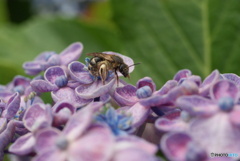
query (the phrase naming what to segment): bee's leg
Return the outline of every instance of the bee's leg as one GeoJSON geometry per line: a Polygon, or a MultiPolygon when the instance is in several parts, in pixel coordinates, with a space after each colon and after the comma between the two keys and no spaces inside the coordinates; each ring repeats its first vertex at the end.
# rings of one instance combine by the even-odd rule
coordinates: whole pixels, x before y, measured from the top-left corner
{"type": "Polygon", "coordinates": [[[119,85],[119,79],[116,68],[115,71],[114,71],[116,76],[117,82],[117,88],[119,85]]]}
{"type": "Polygon", "coordinates": [[[107,71],[107,66],[104,64],[103,63],[100,67],[99,72],[99,74],[101,78],[103,85],[105,85],[105,81],[107,77],[108,72],[107,71]]]}

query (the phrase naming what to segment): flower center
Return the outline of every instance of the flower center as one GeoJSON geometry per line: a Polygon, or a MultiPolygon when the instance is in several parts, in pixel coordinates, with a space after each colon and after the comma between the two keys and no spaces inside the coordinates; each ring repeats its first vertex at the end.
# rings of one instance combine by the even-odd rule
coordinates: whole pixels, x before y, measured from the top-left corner
{"type": "Polygon", "coordinates": [[[139,99],[144,98],[150,97],[152,94],[153,93],[151,88],[148,86],[144,86],[140,88],[136,91],[136,94],[139,99]]]}
{"type": "Polygon", "coordinates": [[[234,102],[233,98],[229,97],[222,97],[224,98],[220,98],[218,102],[219,108],[223,111],[228,112],[232,110],[234,106],[234,102]]]}
{"type": "Polygon", "coordinates": [[[55,84],[59,87],[63,87],[67,85],[68,81],[66,76],[64,75],[57,77],[55,81],[55,84]]]}
{"type": "Polygon", "coordinates": [[[180,116],[181,119],[185,122],[190,122],[188,121],[192,118],[191,117],[189,113],[185,111],[181,111],[180,116]]]}
{"type": "Polygon", "coordinates": [[[55,145],[61,150],[66,150],[69,144],[69,142],[66,138],[62,136],[63,137],[60,137],[56,140],[55,145]]]}

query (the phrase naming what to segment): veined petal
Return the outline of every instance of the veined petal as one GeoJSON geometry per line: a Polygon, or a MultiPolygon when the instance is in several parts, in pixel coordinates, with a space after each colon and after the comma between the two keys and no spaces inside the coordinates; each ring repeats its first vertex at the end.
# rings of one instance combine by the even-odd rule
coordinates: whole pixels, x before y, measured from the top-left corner
{"type": "Polygon", "coordinates": [[[70,45],[63,51],[59,54],[61,60],[61,64],[66,65],[68,65],[70,62],[78,60],[80,58],[83,48],[83,44],[79,42],[75,42],[77,43],[74,43],[70,45]]]}
{"type": "Polygon", "coordinates": [[[91,123],[93,119],[93,109],[89,109],[86,107],[84,107],[84,108],[80,110],[72,116],[68,122],[67,123],[63,131],[63,135],[64,134],[67,136],[68,140],[74,140],[76,139],[83,134],[86,129],[88,128],[91,123]]]}
{"type": "Polygon", "coordinates": [[[67,79],[67,75],[63,69],[59,66],[52,66],[54,67],[50,67],[45,71],[44,75],[45,79],[53,84],[57,84],[55,83],[57,79],[58,78],[62,76],[65,76],[67,79]]]}
{"type": "Polygon", "coordinates": [[[66,161],[67,155],[67,153],[53,149],[48,150],[50,151],[46,151],[36,156],[33,160],[34,161],[54,161],[52,160],[61,161],[66,161]]]}
{"type": "Polygon", "coordinates": [[[219,111],[219,112],[212,116],[213,117],[202,118],[200,117],[195,119],[190,125],[191,136],[194,141],[199,143],[200,146],[204,148],[209,154],[213,151],[216,153],[225,153],[240,152],[240,137],[239,139],[240,131],[239,126],[233,126],[232,122],[229,119],[229,115],[228,113],[219,111]]]}
{"type": "Polygon", "coordinates": [[[74,89],[67,87],[63,87],[65,88],[60,88],[59,90],[52,92],[51,93],[52,99],[53,97],[54,102],[63,101],[61,100],[67,101],[71,101],[71,102],[76,108],[81,107],[93,101],[93,99],[87,99],[81,98],[77,96],[74,89]]]}
{"type": "Polygon", "coordinates": [[[121,106],[130,106],[137,102],[138,100],[138,98],[136,96],[136,91],[137,91],[136,87],[135,87],[131,85],[125,85],[124,87],[120,87],[116,88],[115,92],[114,93],[114,98],[117,103],[121,106]]]}
{"type": "Polygon", "coordinates": [[[30,153],[34,151],[33,150],[35,143],[35,139],[33,135],[31,134],[33,133],[30,133],[26,134],[17,139],[9,148],[9,151],[15,154],[20,155],[25,155],[30,153]]]}
{"type": "Polygon", "coordinates": [[[1,133],[0,134],[0,144],[1,142],[0,147],[0,160],[3,160],[4,150],[9,144],[12,140],[15,134],[15,125],[14,121],[10,121],[7,126],[5,130],[1,133]]]}
{"type": "Polygon", "coordinates": [[[7,104],[7,108],[4,112],[4,117],[8,119],[10,119],[14,117],[18,110],[20,106],[20,97],[19,93],[15,93],[14,95],[9,98],[11,99],[9,99],[7,104]]]}
{"type": "Polygon", "coordinates": [[[177,84],[177,81],[174,80],[170,80],[166,82],[162,87],[162,88],[157,91],[156,90],[156,94],[161,95],[167,94],[170,90],[177,86],[178,82],[177,84]]]}
{"type": "Polygon", "coordinates": [[[79,139],[76,142],[72,143],[70,151],[69,160],[78,161],[88,161],[86,160],[93,161],[103,161],[110,160],[111,155],[113,150],[114,141],[115,141],[110,129],[107,128],[107,126],[93,126],[79,139]]]}
{"type": "Polygon", "coordinates": [[[152,93],[156,91],[156,86],[152,79],[149,77],[145,77],[141,79],[137,82],[136,86],[138,89],[144,86],[148,86],[152,89],[152,93]]]}
{"type": "Polygon", "coordinates": [[[239,87],[240,87],[240,77],[238,75],[231,73],[225,73],[227,74],[222,74],[223,78],[227,80],[229,80],[233,82],[239,87]]]}
{"type": "Polygon", "coordinates": [[[50,126],[52,122],[52,116],[50,107],[47,106],[43,104],[38,103],[33,105],[29,108],[27,110],[23,118],[23,121],[25,126],[28,130],[32,131],[32,132],[42,128],[50,126]]]}
{"type": "Polygon", "coordinates": [[[238,88],[233,82],[226,80],[221,80],[214,84],[212,88],[211,89],[210,93],[212,98],[218,101],[220,99],[224,97],[228,97],[233,99],[235,103],[236,102],[237,102],[239,98],[239,92],[238,88]]]}
{"type": "Polygon", "coordinates": [[[134,104],[131,108],[129,108],[126,112],[126,113],[131,115],[133,119],[132,126],[133,127],[137,127],[141,125],[142,125],[149,115],[151,111],[150,108],[144,106],[139,103],[134,104]]]}
{"type": "Polygon", "coordinates": [[[104,85],[103,85],[101,81],[96,81],[91,84],[85,85],[81,85],[75,89],[77,95],[82,98],[87,99],[95,98],[107,93],[110,91],[115,83],[116,79],[112,79],[111,81],[104,85]]]}
{"type": "Polygon", "coordinates": [[[192,75],[191,71],[187,69],[183,69],[183,70],[178,71],[175,75],[173,79],[174,80],[178,81],[177,82],[181,80],[183,78],[187,78],[187,77],[192,75]]]}
{"type": "Polygon", "coordinates": [[[187,153],[187,148],[188,144],[192,141],[191,137],[185,133],[167,133],[162,137],[161,144],[161,148],[166,156],[171,160],[178,161],[185,161],[187,153]]]}
{"type": "Polygon", "coordinates": [[[87,67],[85,65],[77,61],[75,61],[73,62],[68,65],[69,72],[69,76],[70,75],[72,79],[84,84],[89,84],[93,82],[93,81],[88,70],[84,69],[87,67]]]}
{"type": "Polygon", "coordinates": [[[59,138],[60,132],[58,129],[52,128],[45,128],[47,129],[43,129],[38,132],[36,136],[35,151],[36,149],[37,154],[40,154],[44,152],[48,151],[52,149],[56,149],[56,146],[54,146],[57,138],[58,136],[59,138]]]}
{"type": "Polygon", "coordinates": [[[213,101],[197,95],[194,95],[190,96],[183,96],[177,99],[176,104],[176,106],[181,108],[181,109],[185,110],[191,114],[192,115],[210,115],[217,111],[218,109],[218,108],[217,104],[213,102],[213,101]]]}
{"type": "Polygon", "coordinates": [[[56,85],[44,80],[34,80],[30,83],[34,91],[42,93],[43,92],[45,92],[56,91],[59,87],[56,85]]]}
{"type": "Polygon", "coordinates": [[[7,119],[5,118],[0,118],[0,134],[6,129],[7,125],[7,119]]]}
{"type": "Polygon", "coordinates": [[[199,93],[203,96],[205,96],[209,94],[209,90],[219,79],[220,81],[220,74],[218,70],[215,70],[206,78],[205,79],[201,85],[200,84],[199,93]]]}

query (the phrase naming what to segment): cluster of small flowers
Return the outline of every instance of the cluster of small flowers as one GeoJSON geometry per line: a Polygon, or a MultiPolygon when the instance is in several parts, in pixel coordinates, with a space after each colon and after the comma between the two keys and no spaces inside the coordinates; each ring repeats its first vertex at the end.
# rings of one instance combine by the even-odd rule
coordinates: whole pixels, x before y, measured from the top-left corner
{"type": "MultiPolygon", "coordinates": [[[[225,161],[240,158],[210,158],[210,153],[240,153],[240,112],[239,99],[240,77],[234,74],[221,74],[215,69],[203,82],[200,77],[192,74],[190,70],[180,70],[172,79],[168,81],[158,90],[151,77],[145,77],[139,80],[135,86],[121,80],[117,82],[114,73],[109,73],[105,83],[91,75],[87,67],[90,59],[86,59],[86,65],[78,61],[84,46],[78,42],[72,44],[59,54],[52,52],[45,52],[36,57],[34,61],[24,63],[23,68],[28,75],[37,75],[44,71],[44,76],[37,76],[32,79],[17,75],[9,84],[0,86],[0,161],[6,153],[11,154],[11,160],[32,159],[36,161],[50,161],[54,160],[63,161],[67,160],[80,161],[161,161],[165,157],[173,161],[205,161],[209,160],[216,161],[220,159],[225,161]],[[40,95],[45,92],[50,92],[53,103],[49,104],[44,103],[40,95]],[[165,156],[158,156],[159,152],[165,156]]],[[[128,66],[135,64],[131,58],[114,52],[103,52],[120,56],[128,66]]],[[[134,71],[134,66],[131,66],[129,72],[134,71]]]]}

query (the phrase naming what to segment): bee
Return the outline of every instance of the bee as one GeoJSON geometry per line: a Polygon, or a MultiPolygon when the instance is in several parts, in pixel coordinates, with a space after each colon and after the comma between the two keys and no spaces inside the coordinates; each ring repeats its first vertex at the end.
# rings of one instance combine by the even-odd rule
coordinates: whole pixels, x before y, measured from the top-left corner
{"type": "MultiPolygon", "coordinates": [[[[97,77],[99,76],[101,79],[103,84],[105,84],[109,71],[114,71],[118,83],[119,80],[117,72],[118,71],[125,77],[126,77],[130,78],[129,71],[129,67],[137,64],[134,64],[129,66],[128,66],[121,57],[117,55],[112,55],[103,53],[99,53],[95,52],[97,53],[90,53],[86,55],[91,56],[93,56],[90,60],[88,67],[89,72],[94,76],[97,77]]],[[[136,63],[138,64],[140,63],[136,63]]]]}

